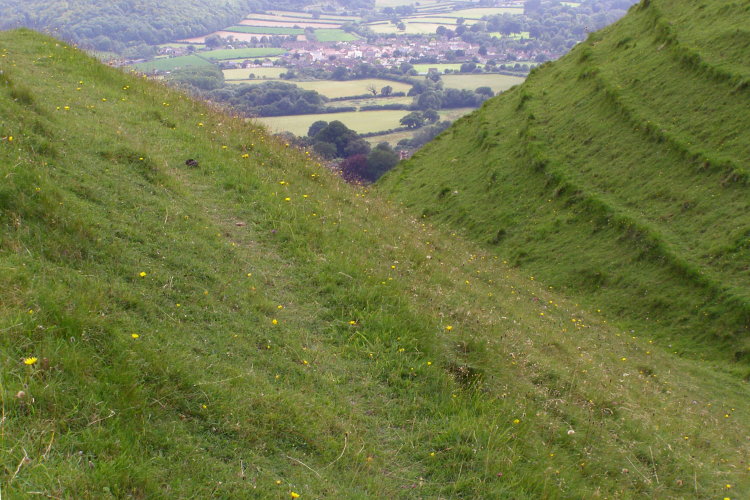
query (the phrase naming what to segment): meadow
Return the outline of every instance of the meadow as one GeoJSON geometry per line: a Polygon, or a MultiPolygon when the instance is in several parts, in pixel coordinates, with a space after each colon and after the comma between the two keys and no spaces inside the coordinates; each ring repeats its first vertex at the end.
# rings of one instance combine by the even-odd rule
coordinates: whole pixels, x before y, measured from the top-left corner
{"type": "Polygon", "coordinates": [[[442,26],[449,29],[455,29],[458,18],[464,18],[464,23],[468,26],[477,22],[484,16],[502,14],[522,14],[524,8],[508,7],[500,8],[474,8],[451,11],[450,10],[431,13],[427,11],[421,11],[416,15],[398,17],[405,26],[405,30],[399,30],[395,24],[388,21],[378,21],[367,24],[373,32],[381,34],[392,34],[396,33],[407,34],[426,34],[435,33],[438,27],[442,26]]]}
{"type": "Polygon", "coordinates": [[[376,111],[358,112],[329,113],[255,118],[256,121],[267,126],[272,133],[287,131],[299,136],[305,136],[311,124],[320,120],[329,122],[336,120],[343,122],[346,126],[360,133],[366,133],[382,131],[401,126],[398,121],[409,112],[401,110],[374,110],[376,111]]]}
{"type": "Polygon", "coordinates": [[[358,108],[365,106],[377,106],[393,104],[398,104],[411,105],[414,99],[413,97],[405,96],[400,97],[377,97],[336,101],[330,101],[326,104],[330,107],[339,107],[354,106],[358,108]]]}
{"type": "Polygon", "coordinates": [[[286,50],[281,48],[242,48],[240,49],[221,49],[203,52],[202,51],[201,56],[210,59],[221,60],[241,58],[254,58],[280,55],[286,52],[286,50]]]}
{"type": "MultiPolygon", "coordinates": [[[[414,64],[413,66],[416,71],[421,75],[426,75],[431,68],[436,68],[441,75],[446,69],[454,71],[459,71],[462,63],[437,63],[435,64],[414,64]]],[[[478,66],[480,67],[483,65],[479,64],[478,66]]]]}
{"type": "Polygon", "coordinates": [[[316,29],[314,32],[316,39],[321,42],[336,42],[351,41],[359,39],[359,36],[353,33],[350,33],[340,29],[316,29]]]}
{"type": "Polygon", "coordinates": [[[251,26],[268,27],[304,28],[337,28],[341,25],[341,21],[329,20],[322,20],[318,19],[312,20],[304,18],[293,18],[259,19],[256,16],[251,18],[247,18],[240,22],[241,25],[251,26]]]}
{"type": "Polygon", "coordinates": [[[440,76],[446,88],[452,88],[470,90],[474,90],[479,87],[488,86],[496,93],[502,92],[516,85],[523,83],[526,78],[499,74],[449,74],[440,76]]]}
{"type": "Polygon", "coordinates": [[[319,18],[314,19],[312,14],[308,12],[298,11],[274,11],[276,10],[268,12],[274,16],[266,16],[260,17],[253,13],[250,18],[273,19],[281,19],[285,20],[294,19],[313,19],[317,22],[319,20],[325,21],[329,20],[346,22],[347,21],[355,21],[360,19],[356,16],[336,15],[322,12],[319,18]]]}
{"type": "Polygon", "coordinates": [[[169,57],[158,58],[142,63],[132,65],[132,68],[142,72],[159,71],[169,71],[182,68],[190,67],[211,66],[211,62],[200,56],[194,55],[188,55],[169,58],[169,57]]]}
{"type": "MultiPolygon", "coordinates": [[[[398,121],[411,111],[405,110],[373,110],[371,111],[360,111],[337,113],[328,113],[255,118],[256,121],[267,126],[272,133],[287,131],[299,136],[306,135],[310,125],[316,121],[322,120],[328,122],[336,120],[343,122],[346,126],[360,133],[367,133],[383,131],[403,126],[398,121]]],[[[472,111],[472,108],[455,108],[457,109],[439,110],[441,120],[455,120],[472,111]]]]}
{"type": "Polygon", "coordinates": [[[300,28],[275,27],[261,26],[240,25],[236,25],[224,29],[223,31],[228,32],[268,35],[300,35],[304,33],[304,29],[300,28]]]}

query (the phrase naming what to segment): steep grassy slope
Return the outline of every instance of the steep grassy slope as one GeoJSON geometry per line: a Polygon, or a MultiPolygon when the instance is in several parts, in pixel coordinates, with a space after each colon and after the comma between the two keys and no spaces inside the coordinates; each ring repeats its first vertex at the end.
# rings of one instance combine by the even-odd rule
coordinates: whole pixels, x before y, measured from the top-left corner
{"type": "Polygon", "coordinates": [[[736,370],[745,374],[750,360],[750,35],[750,1],[723,2],[654,0],[635,5],[623,20],[592,36],[561,60],[536,70],[523,85],[487,103],[482,109],[464,119],[383,181],[383,189],[429,218],[449,222],[529,274],[566,290],[628,328],[667,340],[676,351],[733,363],[736,370]]]}
{"type": "Polygon", "coordinates": [[[293,493],[303,498],[744,498],[750,491],[750,400],[747,385],[693,361],[676,359],[646,332],[628,333],[463,241],[415,220],[363,190],[346,186],[305,154],[267,137],[263,131],[145,80],[103,66],[63,44],[27,31],[0,33],[0,396],[0,487],[3,498],[291,498],[293,493]]]}

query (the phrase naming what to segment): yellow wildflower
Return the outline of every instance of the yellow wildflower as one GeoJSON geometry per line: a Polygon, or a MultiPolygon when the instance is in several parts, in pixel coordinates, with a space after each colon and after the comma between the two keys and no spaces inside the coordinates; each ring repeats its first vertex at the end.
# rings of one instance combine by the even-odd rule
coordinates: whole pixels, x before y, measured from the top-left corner
{"type": "Polygon", "coordinates": [[[29,357],[23,359],[24,364],[29,365],[29,366],[35,364],[38,360],[38,358],[36,357],[29,357]]]}

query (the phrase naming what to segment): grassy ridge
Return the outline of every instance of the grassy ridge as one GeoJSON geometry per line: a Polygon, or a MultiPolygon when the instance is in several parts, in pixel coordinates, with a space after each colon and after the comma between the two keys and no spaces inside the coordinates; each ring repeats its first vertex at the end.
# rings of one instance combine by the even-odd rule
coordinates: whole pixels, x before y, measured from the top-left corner
{"type": "Polygon", "coordinates": [[[728,4],[655,0],[636,5],[624,20],[592,36],[560,61],[535,71],[525,84],[492,101],[439,138],[434,145],[384,181],[384,188],[428,216],[462,227],[471,238],[490,246],[517,266],[575,294],[587,303],[606,307],[610,316],[628,328],[648,331],[671,343],[677,352],[737,363],[733,369],[746,374],[750,356],[750,188],[747,169],[750,96],[747,91],[748,62],[744,27],[750,14],[748,1],[728,4]]]}
{"type": "Polygon", "coordinates": [[[1,489],[5,498],[25,498],[33,493],[72,498],[290,498],[293,491],[303,498],[524,498],[741,497],[750,491],[747,386],[695,362],[675,359],[646,332],[627,333],[609,325],[601,314],[587,310],[460,238],[431,227],[361,189],[345,185],[306,154],[268,137],[265,132],[155,84],[104,66],[64,44],[27,31],[0,33],[0,263],[1,489]]]}

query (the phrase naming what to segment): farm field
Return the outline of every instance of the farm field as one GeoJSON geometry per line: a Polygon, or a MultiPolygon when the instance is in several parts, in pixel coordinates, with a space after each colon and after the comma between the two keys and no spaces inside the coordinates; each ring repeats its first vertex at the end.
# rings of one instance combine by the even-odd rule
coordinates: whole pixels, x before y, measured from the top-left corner
{"type": "Polygon", "coordinates": [[[399,141],[406,139],[411,139],[415,132],[416,131],[408,130],[406,131],[396,132],[388,134],[366,137],[365,140],[370,143],[371,146],[375,146],[383,142],[387,142],[390,145],[395,148],[399,141]]]}
{"type": "Polygon", "coordinates": [[[356,34],[350,33],[340,29],[317,29],[313,32],[318,41],[323,42],[336,42],[351,41],[356,40],[359,38],[356,34]]]}
{"type": "Polygon", "coordinates": [[[249,42],[266,35],[254,33],[244,33],[236,31],[230,31],[220,30],[206,35],[182,40],[182,42],[192,44],[199,44],[204,45],[205,39],[210,36],[215,35],[225,38],[230,38],[231,36],[234,40],[249,42]]]}
{"type": "Polygon", "coordinates": [[[486,86],[490,87],[495,93],[501,92],[521,83],[525,80],[523,77],[510,76],[501,74],[450,74],[441,76],[445,88],[454,88],[459,89],[474,90],[479,87],[486,86]]]}
{"type": "Polygon", "coordinates": [[[225,80],[248,80],[250,74],[255,75],[253,79],[279,79],[281,73],[287,72],[287,69],[283,67],[249,67],[247,68],[242,68],[223,70],[225,80]]]}
{"type": "MultiPolygon", "coordinates": [[[[413,0],[375,0],[375,6],[380,9],[387,7],[391,7],[406,6],[414,4],[413,0]]],[[[439,3],[433,0],[429,0],[427,1],[421,1],[419,6],[424,7],[439,3]]]]}
{"type": "Polygon", "coordinates": [[[401,104],[410,105],[414,97],[404,96],[402,97],[391,97],[371,98],[357,99],[338,101],[331,101],[326,104],[330,107],[351,106],[358,107],[376,105],[401,104]]]}
{"type": "Polygon", "coordinates": [[[270,57],[263,57],[251,58],[245,57],[234,59],[222,59],[222,62],[236,62],[241,64],[246,61],[250,61],[255,64],[259,64],[265,61],[275,61],[280,58],[276,56],[272,56],[270,57]]]}
{"type": "MultiPolygon", "coordinates": [[[[462,63],[441,63],[439,64],[414,64],[413,66],[416,71],[420,74],[427,74],[430,68],[436,68],[441,74],[447,69],[455,71],[459,71],[462,63]]],[[[483,65],[477,65],[481,67],[483,65]]]]}
{"type": "MultiPolygon", "coordinates": [[[[419,17],[411,17],[407,18],[409,23],[437,23],[449,25],[457,25],[457,18],[453,17],[447,17],[442,14],[431,16],[433,15],[427,15],[419,17]]],[[[467,19],[464,24],[470,25],[473,23],[477,22],[477,20],[467,19]]]]}
{"type": "Polygon", "coordinates": [[[157,45],[157,47],[162,48],[184,48],[192,45],[195,49],[200,49],[204,48],[204,44],[190,43],[173,42],[171,43],[166,43],[157,45]]]}
{"type": "MultiPolygon", "coordinates": [[[[253,14],[249,17],[256,18],[254,17],[263,18],[294,18],[313,19],[313,15],[307,12],[293,11],[267,11],[274,16],[253,14]]],[[[319,19],[315,19],[315,21],[322,20],[354,21],[358,19],[358,17],[341,15],[325,14],[321,14],[319,19]]]]}
{"type": "Polygon", "coordinates": [[[329,113],[256,118],[255,120],[269,127],[272,132],[280,132],[287,131],[299,136],[305,136],[311,124],[318,120],[331,121],[338,120],[342,122],[348,127],[359,133],[370,133],[400,127],[399,120],[409,112],[402,110],[378,110],[362,112],[329,113]]]}
{"type": "MultiPolygon", "coordinates": [[[[394,92],[408,92],[410,86],[402,83],[379,79],[364,79],[360,80],[337,81],[327,80],[309,80],[305,81],[289,80],[284,80],[307,90],[314,90],[329,98],[339,98],[369,94],[367,87],[372,84],[379,90],[386,85],[390,85],[394,92]]],[[[229,80],[228,83],[237,84],[254,84],[261,83],[265,80],[251,80],[229,80]]]]}
{"type": "MultiPolygon", "coordinates": [[[[361,112],[357,111],[340,113],[328,113],[255,118],[258,122],[268,126],[272,132],[280,132],[287,131],[299,136],[304,136],[313,122],[320,120],[329,122],[336,120],[343,122],[346,126],[360,133],[368,133],[382,131],[400,127],[399,120],[410,112],[406,110],[376,110],[361,112]]],[[[439,111],[441,120],[449,120],[453,121],[472,111],[472,108],[459,108],[439,111]]]]}
{"type": "Polygon", "coordinates": [[[253,58],[279,55],[285,53],[286,49],[276,48],[245,48],[241,49],[220,49],[201,53],[201,56],[210,59],[223,60],[241,58],[253,58]]]}
{"type": "Polygon", "coordinates": [[[267,35],[299,35],[304,33],[304,29],[300,28],[252,25],[234,25],[222,31],[233,33],[231,32],[243,33],[267,35]]]}
{"type": "Polygon", "coordinates": [[[293,27],[304,28],[308,27],[313,28],[337,28],[341,25],[341,21],[327,20],[321,20],[317,19],[313,22],[304,19],[282,18],[285,20],[270,20],[249,18],[240,22],[239,24],[249,26],[284,27],[295,28],[293,27]]]}
{"type": "Polygon", "coordinates": [[[182,56],[170,58],[160,58],[150,61],[133,65],[133,68],[139,71],[145,72],[154,71],[169,71],[181,68],[189,67],[208,66],[212,65],[212,63],[201,57],[194,55],[189,55],[185,56],[182,56]]]}

